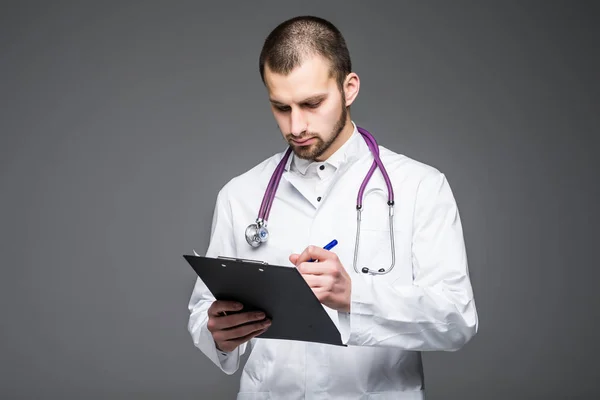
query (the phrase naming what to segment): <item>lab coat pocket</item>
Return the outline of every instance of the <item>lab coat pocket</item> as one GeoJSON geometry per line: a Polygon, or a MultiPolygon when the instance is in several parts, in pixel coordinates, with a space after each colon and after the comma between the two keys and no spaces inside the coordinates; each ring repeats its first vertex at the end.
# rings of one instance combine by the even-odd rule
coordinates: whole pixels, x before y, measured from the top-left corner
{"type": "Polygon", "coordinates": [[[356,265],[359,271],[364,267],[367,267],[372,270],[378,270],[382,268],[388,270],[392,263],[392,253],[390,237],[390,231],[361,229],[361,230],[358,240],[358,252],[356,261],[356,265]]]}

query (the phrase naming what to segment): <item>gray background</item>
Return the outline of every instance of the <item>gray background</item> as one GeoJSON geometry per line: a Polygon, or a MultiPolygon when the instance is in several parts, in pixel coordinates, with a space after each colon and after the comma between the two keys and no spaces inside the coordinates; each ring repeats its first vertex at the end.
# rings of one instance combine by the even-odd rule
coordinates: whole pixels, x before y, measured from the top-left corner
{"type": "Polygon", "coordinates": [[[257,68],[262,40],[277,23],[299,14],[315,14],[332,20],[345,34],[362,87],[353,109],[353,120],[373,132],[382,145],[437,167],[447,175],[461,209],[481,332],[461,352],[425,354],[426,385],[429,399],[592,398],[599,395],[597,260],[599,183],[596,142],[600,120],[598,2],[340,2],[221,2],[208,7],[198,2],[2,2],[0,14],[0,152],[1,292],[0,398],[232,399],[237,391],[239,374],[229,377],[219,371],[194,347],[187,332],[187,303],[196,276],[180,255],[206,250],[215,194],[226,181],[285,147],[271,114],[257,68]]]}

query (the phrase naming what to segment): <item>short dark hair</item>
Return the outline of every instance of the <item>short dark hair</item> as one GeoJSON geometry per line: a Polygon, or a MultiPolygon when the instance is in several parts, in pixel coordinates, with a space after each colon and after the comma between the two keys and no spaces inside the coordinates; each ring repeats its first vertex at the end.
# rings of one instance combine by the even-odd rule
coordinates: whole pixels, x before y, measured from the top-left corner
{"type": "Polygon", "coordinates": [[[317,54],[328,60],[331,64],[330,72],[335,78],[341,91],[345,77],[350,73],[352,68],[350,55],[344,38],[338,29],[330,22],[322,18],[311,16],[298,16],[285,21],[278,25],[266,38],[259,59],[259,68],[262,81],[265,83],[264,72],[266,64],[274,72],[287,75],[296,67],[300,65],[306,57],[317,54]]]}

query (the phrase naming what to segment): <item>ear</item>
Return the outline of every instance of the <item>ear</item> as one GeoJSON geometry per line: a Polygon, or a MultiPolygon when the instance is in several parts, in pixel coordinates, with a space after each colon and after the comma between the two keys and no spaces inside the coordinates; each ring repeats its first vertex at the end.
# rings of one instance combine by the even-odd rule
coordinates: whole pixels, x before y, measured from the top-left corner
{"type": "Polygon", "coordinates": [[[346,107],[348,107],[353,103],[357,96],[359,92],[360,84],[360,80],[357,74],[352,72],[347,75],[343,85],[344,90],[346,107]]]}

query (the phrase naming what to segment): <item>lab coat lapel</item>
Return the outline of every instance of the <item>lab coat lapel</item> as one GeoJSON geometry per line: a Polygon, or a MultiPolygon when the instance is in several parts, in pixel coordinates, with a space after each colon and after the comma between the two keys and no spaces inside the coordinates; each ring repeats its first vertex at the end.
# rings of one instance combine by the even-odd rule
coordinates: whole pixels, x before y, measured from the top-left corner
{"type": "Polygon", "coordinates": [[[302,178],[302,177],[293,173],[289,171],[285,171],[282,176],[292,187],[290,190],[295,190],[305,198],[315,209],[317,205],[311,195],[311,191],[306,182],[302,178]]]}

